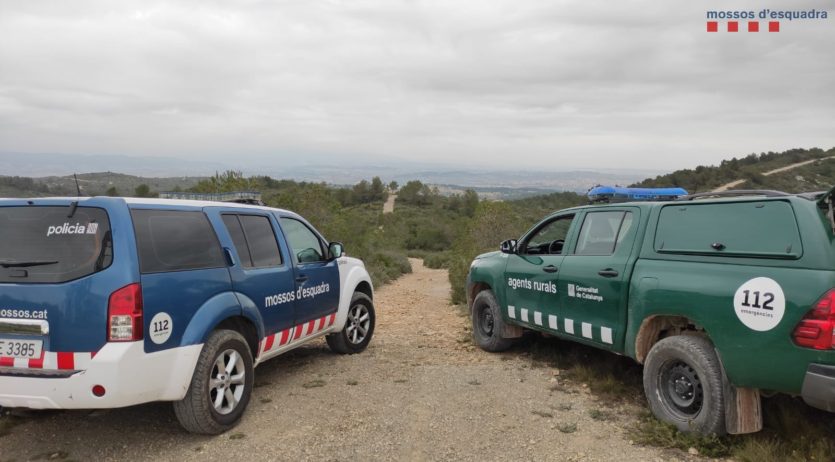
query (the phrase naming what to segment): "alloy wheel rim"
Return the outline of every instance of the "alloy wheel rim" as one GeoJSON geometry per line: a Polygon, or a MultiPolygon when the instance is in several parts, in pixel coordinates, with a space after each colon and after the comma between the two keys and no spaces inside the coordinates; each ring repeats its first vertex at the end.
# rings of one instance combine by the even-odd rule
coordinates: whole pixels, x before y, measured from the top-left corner
{"type": "Polygon", "coordinates": [[[216,412],[225,416],[234,411],[238,406],[243,395],[246,382],[246,375],[244,361],[239,352],[233,349],[227,349],[217,356],[212,368],[209,385],[211,402],[216,412]]]}
{"type": "Polygon", "coordinates": [[[353,344],[360,344],[365,340],[370,330],[371,320],[370,312],[366,306],[361,304],[354,305],[350,310],[349,309],[346,329],[347,339],[353,344]]]}

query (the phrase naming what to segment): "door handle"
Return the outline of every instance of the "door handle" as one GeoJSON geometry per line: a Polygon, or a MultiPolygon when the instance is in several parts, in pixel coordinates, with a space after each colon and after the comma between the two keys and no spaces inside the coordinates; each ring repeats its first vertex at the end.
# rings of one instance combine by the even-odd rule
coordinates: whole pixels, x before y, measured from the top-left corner
{"type": "Polygon", "coordinates": [[[309,279],[307,276],[303,275],[296,277],[296,282],[300,284],[304,283],[305,282],[309,279]]]}
{"type": "Polygon", "coordinates": [[[227,264],[227,266],[234,266],[235,264],[234,258],[233,258],[231,250],[228,248],[224,247],[223,249],[227,264]]]}
{"type": "Polygon", "coordinates": [[[554,273],[558,271],[558,268],[555,266],[553,265],[549,265],[542,268],[543,272],[554,273]]]}
{"type": "Polygon", "coordinates": [[[619,275],[618,271],[611,268],[605,268],[607,269],[600,270],[598,273],[600,276],[607,277],[615,277],[619,275]]]}

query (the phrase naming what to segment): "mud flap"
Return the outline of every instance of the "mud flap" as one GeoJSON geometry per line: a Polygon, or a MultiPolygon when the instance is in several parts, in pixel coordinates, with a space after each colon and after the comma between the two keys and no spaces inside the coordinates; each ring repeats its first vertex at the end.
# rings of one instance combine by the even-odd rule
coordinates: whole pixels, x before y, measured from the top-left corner
{"type": "Polygon", "coordinates": [[[503,329],[501,333],[501,337],[506,338],[517,338],[522,337],[524,333],[524,329],[520,327],[513,325],[505,324],[503,329]]]}
{"type": "Polygon", "coordinates": [[[750,388],[738,388],[732,385],[728,380],[724,370],[724,365],[722,368],[726,431],[730,434],[741,434],[759,432],[763,427],[763,423],[760,394],[758,389],[750,388]]]}

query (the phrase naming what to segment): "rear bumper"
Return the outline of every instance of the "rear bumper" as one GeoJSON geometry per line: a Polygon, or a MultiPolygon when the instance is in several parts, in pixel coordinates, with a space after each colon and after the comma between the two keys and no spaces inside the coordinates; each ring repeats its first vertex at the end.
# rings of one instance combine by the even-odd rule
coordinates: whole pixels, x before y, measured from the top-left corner
{"type": "Polygon", "coordinates": [[[22,407],[38,409],[75,409],[114,408],[154,401],[170,401],[182,399],[187,391],[203,344],[174,348],[152,353],[144,353],[143,341],[126,343],[107,343],[92,359],[86,369],[65,377],[57,376],[45,376],[21,375],[17,372],[5,374],[0,370],[0,407],[22,407]],[[101,397],[94,396],[91,389],[96,385],[104,386],[106,393],[101,397]]]}
{"type": "Polygon", "coordinates": [[[831,412],[835,412],[835,366],[816,364],[810,364],[807,370],[802,387],[801,395],[804,401],[810,406],[831,412]]]}

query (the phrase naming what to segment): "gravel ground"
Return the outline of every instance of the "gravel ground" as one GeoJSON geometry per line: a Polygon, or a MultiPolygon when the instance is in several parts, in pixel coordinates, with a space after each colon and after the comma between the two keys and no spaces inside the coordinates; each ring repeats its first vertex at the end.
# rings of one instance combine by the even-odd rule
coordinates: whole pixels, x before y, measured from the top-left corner
{"type": "Polygon", "coordinates": [[[447,271],[424,268],[420,260],[412,260],[414,272],[380,289],[376,295],[377,331],[366,353],[342,357],[331,353],[322,339],[258,366],[252,402],[240,425],[220,437],[193,436],[180,429],[169,403],[158,403],[105,411],[16,412],[16,424],[0,441],[0,460],[239,460],[476,460],[645,461],[690,460],[694,457],[679,451],[634,446],[624,434],[624,429],[636,423],[637,406],[625,404],[607,408],[580,383],[551,389],[560,382],[558,369],[534,367],[524,350],[492,355],[472,347],[467,318],[448,302],[447,271]],[[600,409],[612,414],[607,420],[593,420],[588,412],[600,409]]]}

